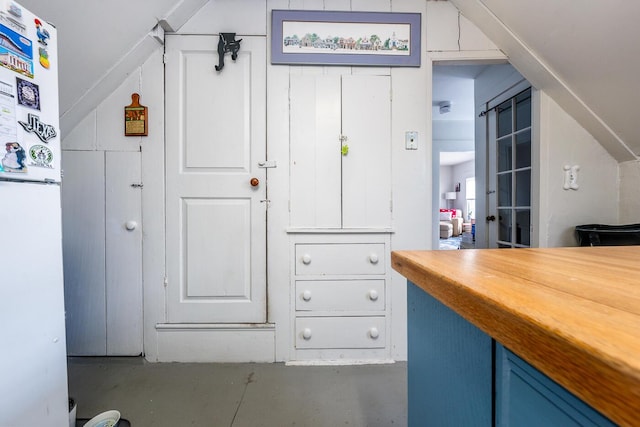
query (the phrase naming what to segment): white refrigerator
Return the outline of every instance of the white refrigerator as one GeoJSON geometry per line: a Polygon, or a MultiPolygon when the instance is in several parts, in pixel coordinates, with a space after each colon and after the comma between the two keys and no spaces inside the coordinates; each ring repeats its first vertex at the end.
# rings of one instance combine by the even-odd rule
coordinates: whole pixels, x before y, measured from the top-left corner
{"type": "Polygon", "coordinates": [[[63,279],[60,184],[61,178],[60,161],[61,151],[59,130],[57,40],[55,27],[13,1],[0,0],[0,265],[0,397],[0,426],[68,425],[68,401],[63,279]]]}

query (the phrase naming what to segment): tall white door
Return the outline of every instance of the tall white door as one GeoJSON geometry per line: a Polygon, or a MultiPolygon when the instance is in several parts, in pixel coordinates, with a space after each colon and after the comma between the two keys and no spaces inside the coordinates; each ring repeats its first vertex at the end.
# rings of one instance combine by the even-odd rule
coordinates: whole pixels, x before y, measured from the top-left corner
{"type": "Polygon", "coordinates": [[[166,217],[167,319],[169,323],[262,323],[266,320],[266,170],[259,167],[266,153],[266,42],[264,37],[243,37],[236,61],[227,54],[222,71],[214,70],[219,61],[217,49],[218,36],[167,35],[166,40],[166,217]]]}

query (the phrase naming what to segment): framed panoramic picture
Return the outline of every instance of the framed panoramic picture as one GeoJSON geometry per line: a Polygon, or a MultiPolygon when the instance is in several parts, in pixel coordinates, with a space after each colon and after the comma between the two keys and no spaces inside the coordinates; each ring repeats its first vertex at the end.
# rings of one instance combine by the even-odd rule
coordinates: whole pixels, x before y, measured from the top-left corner
{"type": "Polygon", "coordinates": [[[284,10],[272,10],[271,64],[314,65],[392,66],[405,67],[420,67],[421,49],[421,15],[416,13],[354,12],[284,10]]]}

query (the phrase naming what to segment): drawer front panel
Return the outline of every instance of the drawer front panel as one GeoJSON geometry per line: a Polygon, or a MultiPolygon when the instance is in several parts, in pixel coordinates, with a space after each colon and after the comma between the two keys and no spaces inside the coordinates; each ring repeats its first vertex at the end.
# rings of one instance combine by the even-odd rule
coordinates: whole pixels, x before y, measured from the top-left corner
{"type": "Polygon", "coordinates": [[[384,348],[386,343],[385,330],[385,317],[308,317],[296,319],[296,349],[344,348],[384,348]]]}
{"type": "Polygon", "coordinates": [[[296,281],[296,311],[381,311],[385,310],[385,280],[358,280],[322,281],[296,281]]]}
{"type": "Polygon", "coordinates": [[[297,275],[374,275],[385,274],[386,258],[384,243],[359,243],[357,244],[296,244],[296,263],[295,270],[297,275]]]}

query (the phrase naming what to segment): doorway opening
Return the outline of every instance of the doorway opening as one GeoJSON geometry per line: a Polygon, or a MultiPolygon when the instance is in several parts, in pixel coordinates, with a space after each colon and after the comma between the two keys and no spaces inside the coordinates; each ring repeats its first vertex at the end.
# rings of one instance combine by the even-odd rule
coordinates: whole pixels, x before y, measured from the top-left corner
{"type": "MultiPolygon", "coordinates": [[[[432,99],[433,183],[432,201],[433,211],[433,233],[432,248],[437,249],[490,248],[490,231],[486,218],[496,214],[498,206],[489,196],[495,189],[496,174],[488,175],[497,159],[495,146],[488,146],[488,134],[487,111],[498,106],[497,102],[505,102],[507,94],[517,89],[531,87],[524,78],[509,64],[488,64],[480,62],[455,64],[449,61],[443,64],[433,63],[432,99]],[[461,219],[452,221],[447,211],[461,219]],[[452,223],[451,237],[448,230],[447,221],[452,223]]],[[[527,207],[530,211],[534,208],[532,200],[527,207]]],[[[528,184],[530,192],[532,178],[528,184]]],[[[534,171],[530,170],[531,179],[534,171]]]]}

